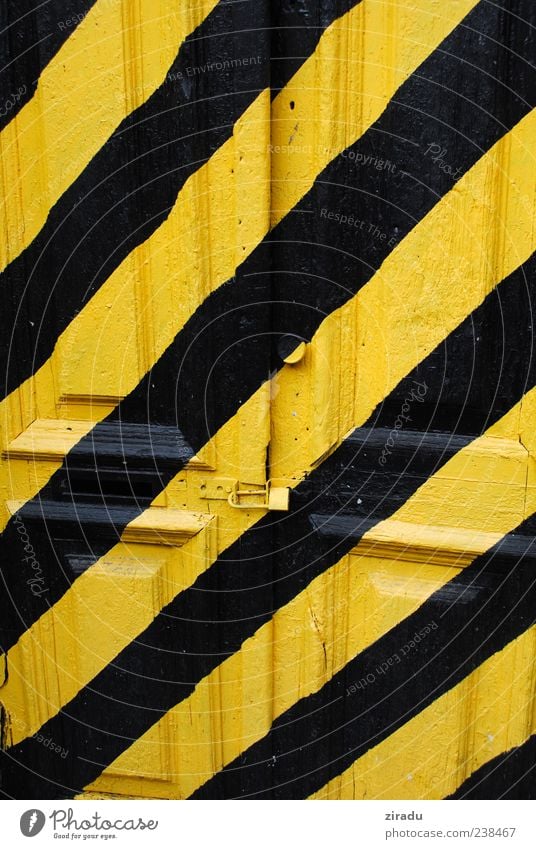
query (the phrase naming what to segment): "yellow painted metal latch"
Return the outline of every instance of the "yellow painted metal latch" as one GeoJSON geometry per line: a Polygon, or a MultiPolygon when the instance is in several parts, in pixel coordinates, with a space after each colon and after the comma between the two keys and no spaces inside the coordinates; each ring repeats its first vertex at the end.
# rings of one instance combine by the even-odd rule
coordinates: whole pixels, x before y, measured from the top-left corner
{"type": "Polygon", "coordinates": [[[238,481],[227,478],[208,478],[202,480],[200,486],[200,498],[214,500],[227,500],[231,506],[240,509],[264,509],[280,511],[288,511],[290,488],[272,486],[269,481],[264,485],[241,485],[238,481]]]}
{"type": "Polygon", "coordinates": [[[290,489],[287,487],[272,487],[268,481],[265,486],[257,489],[239,489],[237,484],[228,497],[228,503],[233,507],[240,509],[265,509],[277,511],[288,511],[289,507],[289,497],[290,489]]]}

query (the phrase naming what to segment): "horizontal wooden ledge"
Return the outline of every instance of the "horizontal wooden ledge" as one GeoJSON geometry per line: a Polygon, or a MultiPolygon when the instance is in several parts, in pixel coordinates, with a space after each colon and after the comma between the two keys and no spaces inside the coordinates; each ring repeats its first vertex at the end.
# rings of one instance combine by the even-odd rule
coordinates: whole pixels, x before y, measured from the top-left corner
{"type": "Polygon", "coordinates": [[[392,520],[385,520],[369,531],[359,544],[359,555],[378,557],[461,568],[468,566],[474,559],[492,548],[503,536],[499,533],[483,532],[476,529],[408,523],[392,520]]]}
{"type": "Polygon", "coordinates": [[[511,534],[492,533],[469,528],[408,523],[389,519],[375,524],[369,520],[361,520],[355,516],[342,514],[335,516],[313,514],[310,518],[311,525],[320,537],[338,540],[356,540],[355,546],[350,550],[350,554],[394,561],[402,561],[460,568],[468,567],[477,557],[498,546],[497,558],[511,563],[524,558],[536,561],[536,545],[533,537],[511,534]]]}
{"type": "MultiPolygon", "coordinates": [[[[120,534],[121,541],[127,542],[169,546],[181,546],[208,526],[215,517],[211,514],[160,507],[149,507],[129,522],[120,534]]],[[[73,518],[72,513],[63,502],[48,501],[36,502],[8,501],[7,506],[12,515],[24,507],[23,521],[31,523],[32,519],[45,519],[49,524],[69,522],[73,526],[93,524],[109,527],[115,523],[121,528],[128,517],[128,508],[121,506],[106,507],[89,504],[77,504],[77,519],[73,518]]]]}
{"type": "Polygon", "coordinates": [[[70,404],[84,406],[88,408],[95,407],[108,407],[113,409],[123,400],[123,396],[111,395],[100,395],[96,394],[92,395],[86,394],[73,393],[60,395],[59,402],[62,407],[70,404]]]}
{"type": "Polygon", "coordinates": [[[122,540],[129,542],[145,543],[172,546],[182,545],[209,525],[213,519],[213,515],[165,508],[149,508],[127,526],[122,535],[122,540]]]}
{"type": "Polygon", "coordinates": [[[444,432],[429,432],[406,430],[394,431],[387,428],[361,428],[350,431],[342,444],[345,450],[345,463],[351,461],[362,470],[373,472],[377,475],[405,474],[413,476],[428,475],[427,470],[435,458],[438,465],[435,475],[437,479],[474,480],[481,481],[482,469],[485,465],[487,479],[492,482],[502,483],[507,479],[509,484],[525,486],[528,452],[518,439],[497,435],[488,434],[478,437],[466,436],[444,432]]]}
{"type": "MultiPolygon", "coordinates": [[[[95,452],[89,444],[80,449],[81,459],[95,455],[111,457],[118,456],[134,457],[147,455],[147,440],[150,439],[150,453],[156,457],[173,460],[178,440],[178,432],[175,428],[154,426],[149,429],[147,425],[114,423],[69,419],[37,419],[25,430],[11,441],[1,455],[5,459],[44,462],[62,462],[69,452],[76,454],[76,445],[95,428],[95,452]]],[[[211,466],[195,456],[188,461],[187,469],[211,470],[211,466]]]]}
{"type": "Polygon", "coordinates": [[[52,461],[62,461],[64,457],[93,427],[93,423],[89,421],[77,420],[46,420],[38,419],[12,441],[2,453],[4,458],[9,459],[52,461]]]}

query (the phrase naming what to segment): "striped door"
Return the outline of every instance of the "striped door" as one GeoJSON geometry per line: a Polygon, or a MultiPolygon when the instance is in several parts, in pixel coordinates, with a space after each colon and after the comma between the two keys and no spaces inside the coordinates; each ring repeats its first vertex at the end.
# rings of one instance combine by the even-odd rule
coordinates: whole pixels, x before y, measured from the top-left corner
{"type": "Polygon", "coordinates": [[[0,92],[2,336],[1,572],[2,576],[1,792],[5,798],[139,797],[144,798],[534,798],[535,726],[534,550],[536,381],[532,313],[535,279],[536,7],[528,0],[277,0],[182,0],[63,0],[41,5],[8,1],[2,11],[0,92]]]}

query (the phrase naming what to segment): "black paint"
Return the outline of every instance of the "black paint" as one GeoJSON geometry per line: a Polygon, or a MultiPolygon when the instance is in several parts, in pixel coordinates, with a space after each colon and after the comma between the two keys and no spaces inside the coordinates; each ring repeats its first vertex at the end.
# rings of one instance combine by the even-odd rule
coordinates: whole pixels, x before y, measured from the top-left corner
{"type": "MultiPolygon", "coordinates": [[[[80,500],[69,493],[69,478],[82,465],[87,467],[86,484],[92,492],[104,490],[97,503],[114,505],[101,481],[107,472],[125,475],[142,472],[153,481],[151,493],[166,483],[255,390],[257,381],[268,374],[269,317],[261,303],[253,323],[266,329],[264,335],[247,337],[226,354],[224,349],[232,332],[238,340],[249,311],[228,311],[211,327],[216,328],[223,324],[226,332],[196,333],[194,315],[192,332],[178,337],[178,341],[195,340],[190,349],[177,351],[175,364],[165,363],[170,373],[175,369],[177,409],[186,411],[181,416],[182,430],[141,423],[134,428],[137,438],[127,438],[134,426],[122,424],[123,418],[132,423],[145,395],[152,399],[152,384],[165,380],[150,373],[142,385],[118,407],[120,411],[98,425],[68,454],[62,467],[39,494],[19,511],[24,524],[28,515],[37,561],[48,566],[48,592],[39,598],[31,595],[21,577],[22,551],[19,528],[11,521],[0,538],[0,551],[3,560],[2,577],[11,595],[1,641],[6,648],[69,588],[73,578],[61,563],[60,547],[51,539],[42,505],[61,498],[78,522],[80,500]],[[208,355],[216,365],[204,397],[195,382],[195,363],[208,355]],[[175,456],[164,446],[177,439],[175,456]],[[233,379],[233,393],[225,394],[233,379]],[[35,504],[42,518],[35,518],[35,504]]],[[[424,457],[435,457],[429,432],[447,432],[443,442],[448,447],[456,432],[464,436],[467,420],[471,423],[470,433],[481,433],[536,382],[533,334],[530,318],[536,283],[536,260],[534,256],[506,280],[377,407],[367,424],[372,431],[367,452],[375,444],[376,458],[371,467],[361,450],[351,460],[366,481],[370,469],[376,469],[374,480],[379,482],[379,494],[374,493],[375,482],[367,482],[369,498],[351,507],[364,519],[385,490],[385,475],[403,473],[396,485],[397,499],[391,504],[394,511],[413,490],[415,479],[405,466],[406,455],[399,439],[395,451],[396,463],[385,453],[386,465],[381,465],[382,452],[406,397],[410,397],[410,429],[423,432],[415,437],[424,457]],[[494,388],[493,404],[479,406],[482,390],[481,376],[485,372],[489,386],[494,388]],[[453,385],[464,404],[458,408],[458,422],[453,421],[449,391],[453,385]],[[505,366],[514,355],[518,365],[514,376],[505,366]],[[439,392],[428,405],[428,382],[439,392]],[[386,437],[372,432],[378,428],[386,428],[386,437]],[[497,355],[490,360],[489,350],[494,345],[497,355]],[[443,403],[440,388],[444,387],[447,403],[443,403]]],[[[77,548],[92,563],[116,542],[125,524],[119,521],[104,532],[93,533],[91,527],[78,529],[77,548]]],[[[131,500],[125,523],[146,508],[147,500],[131,500]]],[[[165,417],[165,409],[147,406],[153,423],[165,417]]],[[[316,473],[319,479],[327,468],[327,483],[334,467],[331,460],[316,473]]],[[[309,512],[330,512],[331,503],[322,510],[312,502],[308,507],[309,512]]],[[[230,302],[220,292],[221,304],[230,302]]],[[[227,286],[231,295],[239,287],[227,286]]],[[[344,502],[334,501],[335,510],[344,502]]],[[[266,542],[268,552],[273,543],[266,542]]]]}
{"type": "Polygon", "coordinates": [[[533,735],[524,743],[492,759],[477,770],[448,798],[453,799],[473,799],[486,800],[491,799],[532,800],[536,799],[536,735],[533,735]]]}
{"type": "Polygon", "coordinates": [[[353,762],[389,736],[462,680],[486,660],[534,624],[536,592],[534,569],[536,558],[533,537],[524,537],[520,527],[517,545],[524,552],[520,561],[503,554],[500,543],[489,553],[482,556],[423,603],[419,609],[354,658],[318,692],[300,701],[275,721],[269,734],[250,748],[196,792],[192,797],[214,799],[240,797],[278,799],[306,798],[349,767],[353,762]],[[375,672],[387,658],[397,658],[384,675],[375,672]],[[420,635],[415,648],[408,647],[415,634],[420,635]],[[375,678],[364,685],[368,674],[375,678]]]}
{"type": "Polygon", "coordinates": [[[0,5],[0,131],[10,122],[35,93],[41,73],[93,6],[96,0],[4,0],[0,5]]]}
{"type": "Polygon", "coordinates": [[[271,25],[271,86],[273,95],[277,95],[306,60],[313,53],[324,30],[351,9],[359,4],[362,0],[272,0],[270,5],[271,25]]]}
{"type": "MultiPolygon", "coordinates": [[[[351,149],[328,166],[302,201],[238,269],[235,277],[208,297],[153,368],[119,408],[122,418],[178,425],[192,444],[213,434],[266,378],[267,346],[272,348],[271,370],[281,367],[277,345],[281,335],[294,334],[309,340],[325,316],[350,299],[371,277],[394,247],[386,241],[322,217],[324,208],[347,216],[359,210],[399,242],[452,186],[456,180],[428,159],[422,139],[433,138],[456,153],[457,168],[465,172],[501,135],[528,111],[527,102],[521,98],[503,99],[489,82],[490,69],[515,60],[505,48],[479,49],[480,42],[490,47],[482,32],[493,33],[500,23],[499,10],[486,4],[486,15],[480,5],[467,20],[473,27],[460,26],[400,89],[377,123],[351,149]],[[486,112],[473,114],[459,94],[437,100],[437,90],[447,77],[460,83],[452,87],[459,91],[463,77],[466,93],[486,104],[486,112]],[[372,156],[396,163],[397,173],[352,166],[348,155],[372,156]],[[425,116],[414,104],[427,104],[425,116]],[[245,374],[237,364],[246,363],[245,374]]],[[[496,389],[491,382],[470,410],[452,384],[448,403],[451,419],[464,407],[464,431],[479,433],[479,421],[496,389]]],[[[504,73],[516,75],[524,94],[536,94],[536,72],[523,71],[524,59],[504,73]]],[[[527,350],[511,351],[510,377],[525,359],[527,350]]],[[[500,392],[504,409],[511,407],[507,381],[500,392]]],[[[489,342],[492,360],[494,342],[489,342]]]]}
{"type": "MultiPolygon", "coordinates": [[[[49,759],[29,740],[11,750],[10,757],[20,759],[21,769],[6,769],[6,791],[17,798],[23,786],[28,798],[77,792],[169,709],[190,694],[198,682],[232,653],[279,609],[310,584],[312,580],[339,560],[371,526],[392,515],[425,481],[470,441],[468,437],[451,433],[441,434],[402,431],[396,451],[384,467],[379,463],[388,432],[376,427],[380,407],[365,426],[357,430],[292,492],[290,513],[279,517],[269,513],[235,543],[190,587],[165,607],[150,626],[44,727],[46,732],[77,756],[58,763],[52,752],[49,759]],[[35,768],[37,756],[43,779],[34,778],[24,770],[35,768]],[[92,717],[99,716],[98,728],[90,727],[92,717]],[[92,752],[99,752],[99,765],[93,763],[92,752]],[[152,678],[148,689],[144,674],[152,678]]],[[[495,332],[494,314],[504,314],[523,281],[534,278],[535,257],[488,296],[481,308],[466,320],[495,332]]],[[[501,560],[493,562],[497,575],[517,560],[527,547],[525,540],[513,536],[501,549],[501,560]]],[[[447,350],[458,333],[471,352],[473,342],[463,326],[441,347],[447,350]]],[[[464,612],[461,605],[457,605],[455,628],[462,628],[464,612]]],[[[523,384],[526,389],[536,383],[534,367],[523,384]]],[[[500,409],[489,409],[488,425],[502,414],[500,409]]],[[[447,359],[449,375],[456,374],[457,361],[447,359]]],[[[415,384],[411,376],[402,382],[409,393],[415,384]]],[[[535,530],[528,522],[519,534],[531,534],[535,530]]],[[[516,619],[521,628],[526,619],[516,619]]],[[[433,363],[437,350],[428,358],[433,363]]],[[[506,593],[502,603],[510,604],[506,593]]]]}
{"type": "Polygon", "coordinates": [[[185,466],[195,453],[176,428],[102,422],[67,455],[60,472],[55,474],[44,489],[24,506],[9,523],[0,541],[6,558],[2,566],[3,613],[0,642],[6,651],[32,623],[67,591],[80,572],[71,568],[72,558],[85,563],[86,568],[118,543],[126,525],[149,507],[150,503],[174,476],[176,469],[185,466]],[[40,583],[30,583],[38,575],[40,583]]]}
{"type": "Polygon", "coordinates": [[[277,67],[279,84],[286,82],[316,45],[325,27],[359,0],[328,4],[320,16],[318,0],[309,0],[305,14],[298,14],[292,49],[304,54],[300,61],[288,60],[283,51],[290,48],[285,39],[271,46],[271,39],[286,22],[275,15],[273,30],[268,0],[221,0],[200,26],[185,40],[164,82],[153,95],[123,122],[53,208],[44,227],[30,245],[0,275],[0,285],[4,294],[4,321],[0,331],[1,394],[6,395],[38,369],[50,355],[57,338],[136,245],[143,243],[167,218],[184,183],[231,136],[235,122],[262,90],[270,88],[271,63],[277,67]],[[208,68],[213,63],[213,70],[192,74],[188,69],[208,68]],[[249,64],[232,67],[228,63],[247,60],[249,64]],[[317,27],[307,28],[312,19],[318,22],[317,27]],[[221,71],[215,64],[228,62],[221,71]]]}
{"type": "MultiPolygon", "coordinates": [[[[534,73],[525,60],[533,54],[532,30],[519,19],[509,16],[498,6],[481,3],[401,89],[371,131],[327,168],[304,199],[238,270],[234,278],[209,297],[140,385],[68,455],[60,471],[20,513],[40,563],[48,569],[49,593],[34,598],[21,578],[20,534],[12,521],[2,536],[3,578],[13,599],[3,623],[2,646],[8,648],[68,587],[79,573],[116,543],[123,528],[260,385],[282,363],[276,346],[284,333],[310,339],[323,317],[349,299],[372,275],[392,248],[458,179],[441,170],[424,152],[431,141],[451,150],[460,175],[528,111],[535,94],[534,73]],[[322,214],[324,209],[365,219],[387,237],[345,226],[322,214]],[[358,154],[394,163],[395,171],[355,165],[358,154]],[[105,510],[110,510],[110,522],[101,521],[105,510]],[[468,110],[466,98],[480,105],[468,110]],[[490,42],[503,38],[506,48],[490,42]]],[[[195,684],[350,547],[365,529],[393,513],[449,456],[500,416],[534,384],[531,318],[535,263],[533,259],[509,279],[387,398],[367,424],[294,491],[290,514],[275,521],[270,515],[241,538],[195,584],[167,607],[139,639],[130,645],[45,728],[72,753],[64,762],[30,739],[7,753],[22,763],[4,767],[4,794],[22,798],[54,798],[76,793],[167,710],[190,693],[195,684]],[[381,428],[388,430],[414,380],[427,385],[425,401],[412,404],[412,430],[445,431],[439,439],[414,433],[381,468],[381,428]],[[337,520],[347,523],[342,538],[332,527],[337,520]],[[154,679],[152,688],[142,686],[147,673],[154,679]],[[88,727],[98,717],[99,730],[88,727]]],[[[79,288],[55,289],[54,321],[43,344],[22,333],[12,352],[22,363],[14,386],[52,345],[60,328],[72,318],[88,286],[101,285],[80,254],[74,263],[79,288]]],[[[139,189],[134,202],[119,207],[131,235],[133,216],[147,213],[149,200],[165,216],[174,192],[167,181],[164,190],[139,189]]],[[[131,119],[131,131],[117,135],[115,161],[123,165],[145,143],[151,158],[154,145],[131,119]]],[[[102,234],[106,275],[118,260],[119,229],[109,223],[102,234]]],[[[39,280],[46,294],[56,285],[53,255],[39,280]]],[[[94,208],[81,206],[72,216],[85,234],[94,208]]],[[[11,265],[4,284],[12,293],[27,279],[27,267],[18,278],[11,265]]],[[[250,782],[247,769],[238,781],[267,793],[263,770],[250,782]]],[[[531,4],[516,1],[513,11],[530,22],[536,13],[531,4]]],[[[155,112],[155,131],[169,139],[180,120],[171,119],[164,130],[155,112]]],[[[250,92],[239,86],[224,89],[244,105],[250,92]]],[[[162,158],[153,163],[158,178],[167,170],[162,158]]],[[[47,316],[30,286],[38,318],[47,316]]],[[[140,187],[140,173],[135,173],[129,188],[140,187]]],[[[204,113],[195,126],[209,127],[204,113]]],[[[143,219],[143,234],[154,225],[143,219]]],[[[224,794],[231,793],[226,772],[224,794]]]]}
{"type": "MultiPolygon", "coordinates": [[[[536,71],[528,62],[534,54],[535,8],[525,0],[519,0],[519,18],[504,14],[499,4],[480,3],[396,94],[380,119],[357,143],[325,169],[312,190],[243,266],[237,276],[273,269],[271,286],[266,278],[263,299],[274,301],[274,332],[293,333],[303,324],[303,335],[314,333],[320,319],[350,297],[372,274],[392,248],[479,157],[535,105],[536,71]],[[452,174],[442,169],[426,151],[433,142],[449,152],[452,174]],[[359,217],[367,224],[364,231],[323,218],[323,212],[359,217]],[[358,155],[393,164],[394,170],[355,166],[358,155]]],[[[219,5],[181,49],[171,74],[218,59],[256,54],[266,57],[266,63],[242,69],[229,81],[221,73],[198,75],[195,91],[182,92],[181,80],[170,79],[139,109],[128,118],[56,206],[40,236],[5,271],[0,279],[6,296],[6,329],[0,346],[6,370],[4,392],[9,392],[47,359],[58,335],[123,259],[166,218],[185,179],[230,135],[233,122],[268,82],[268,49],[259,31],[246,32],[249,13],[239,4],[219,5]],[[230,10],[243,9],[244,22],[235,11],[229,21],[230,10]],[[234,42],[226,35],[231,27],[235,31],[234,42]]],[[[254,293],[247,291],[229,297],[236,306],[251,303],[254,293]]],[[[173,396],[167,390],[163,402],[169,416],[173,408],[173,396]]],[[[211,306],[207,302],[204,322],[211,320],[211,306]]]]}

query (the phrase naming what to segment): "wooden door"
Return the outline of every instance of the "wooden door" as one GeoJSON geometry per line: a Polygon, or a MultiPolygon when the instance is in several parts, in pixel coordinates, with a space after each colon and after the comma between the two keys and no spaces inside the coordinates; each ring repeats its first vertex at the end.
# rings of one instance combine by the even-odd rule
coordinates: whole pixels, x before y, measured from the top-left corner
{"type": "Polygon", "coordinates": [[[160,4],[162,16],[98,0],[43,65],[37,90],[0,133],[6,196],[11,182],[19,189],[3,210],[7,243],[4,290],[12,299],[6,333],[3,469],[5,626],[2,637],[6,675],[1,691],[4,754],[2,793],[16,798],[121,797],[162,798],[531,798],[534,760],[534,424],[536,412],[532,309],[534,286],[534,8],[528,1],[453,0],[445,9],[432,0],[309,0],[256,5],[254,20],[248,3],[160,4]],[[96,31],[103,20],[123,34],[120,83],[111,73],[94,113],[116,122],[108,129],[94,119],[73,173],[67,171],[66,126],[84,126],[95,85],[82,78],[66,112],[57,78],[81,73],[75,57],[93,48],[114,64],[96,31]],[[62,177],[39,214],[29,204],[33,185],[9,147],[62,177]]]}

